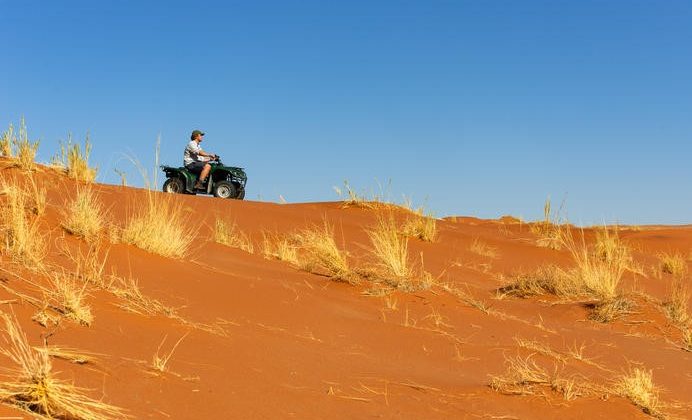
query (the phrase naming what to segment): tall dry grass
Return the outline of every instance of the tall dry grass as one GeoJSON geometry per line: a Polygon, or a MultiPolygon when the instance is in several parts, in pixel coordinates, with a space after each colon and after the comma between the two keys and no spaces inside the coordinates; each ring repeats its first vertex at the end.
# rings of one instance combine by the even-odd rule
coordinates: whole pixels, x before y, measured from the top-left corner
{"type": "Polygon", "coordinates": [[[437,227],[436,220],[432,214],[425,214],[424,210],[421,208],[409,215],[402,228],[402,233],[406,236],[415,238],[429,242],[435,242],[437,235],[437,227]]]}
{"type": "Polygon", "coordinates": [[[47,245],[45,235],[42,230],[39,219],[35,216],[41,206],[45,207],[45,190],[42,199],[36,199],[33,193],[27,190],[15,180],[9,181],[0,178],[0,204],[2,208],[0,212],[0,235],[2,239],[4,252],[10,256],[16,261],[24,265],[28,268],[36,269],[41,267],[47,245]]]}
{"type": "Polygon", "coordinates": [[[298,263],[300,267],[307,271],[315,273],[323,273],[336,280],[345,281],[351,283],[357,283],[358,279],[350,269],[345,253],[340,249],[336,243],[334,236],[334,228],[325,220],[322,226],[317,226],[303,230],[294,235],[293,238],[298,247],[298,263]]]}
{"type": "Polygon", "coordinates": [[[268,259],[275,259],[287,262],[291,264],[298,265],[298,260],[297,245],[293,239],[289,237],[275,233],[263,232],[262,246],[261,246],[264,257],[268,259]]]}
{"type": "Polygon", "coordinates": [[[659,399],[659,392],[655,385],[654,386],[652,371],[638,368],[634,368],[622,375],[617,382],[615,386],[615,391],[620,395],[628,399],[637,406],[641,408],[645,413],[660,418],[664,418],[662,411],[662,405],[659,399]]]}
{"type": "Polygon", "coordinates": [[[96,239],[105,226],[106,211],[91,188],[78,188],[76,196],[70,201],[66,203],[63,215],[64,219],[63,226],[68,232],[76,236],[91,240],[96,239]]]}
{"type": "Polygon", "coordinates": [[[122,241],[153,253],[172,258],[181,258],[185,256],[195,236],[196,230],[192,224],[192,220],[185,213],[181,204],[170,196],[152,192],[148,192],[144,201],[139,204],[128,218],[121,234],[122,241]]]}
{"type": "Polygon", "coordinates": [[[49,287],[43,289],[48,301],[52,308],[56,310],[64,316],[82,325],[88,326],[92,324],[94,318],[90,306],[86,301],[88,294],[88,283],[69,273],[59,272],[51,275],[49,287]]]}
{"type": "Polygon", "coordinates": [[[125,417],[123,410],[90,397],[86,394],[86,390],[76,387],[70,382],[55,378],[48,350],[38,351],[29,344],[26,336],[15,317],[2,313],[4,342],[0,351],[14,365],[3,373],[5,377],[0,383],[0,400],[32,414],[50,418],[93,420],[125,417]]]}
{"type": "Polygon", "coordinates": [[[563,229],[561,236],[561,246],[569,251],[572,258],[573,266],[567,269],[554,266],[539,267],[534,273],[517,276],[512,283],[499,290],[505,294],[523,297],[540,294],[550,294],[570,298],[586,297],[596,301],[592,303],[592,318],[599,321],[608,322],[628,312],[632,303],[622,296],[619,286],[624,273],[632,263],[629,247],[610,235],[607,246],[602,240],[593,246],[587,246],[583,230],[579,238],[575,238],[570,229],[563,229]]]}
{"type": "Polygon", "coordinates": [[[8,130],[5,131],[0,138],[0,156],[7,157],[14,159],[17,167],[25,171],[32,171],[35,167],[35,158],[39,145],[39,141],[30,141],[24,118],[22,117],[19,128],[18,137],[15,133],[14,125],[10,124],[8,130]]]}
{"type": "Polygon", "coordinates": [[[12,149],[14,141],[13,140],[15,137],[13,124],[10,123],[8,129],[1,134],[0,139],[0,156],[5,157],[13,157],[13,149],[12,149]]]}
{"type": "Polygon", "coordinates": [[[215,226],[213,236],[215,242],[234,248],[237,248],[249,253],[254,253],[254,246],[250,236],[238,229],[236,223],[230,224],[221,219],[217,219],[215,222],[215,226]]]}
{"type": "Polygon", "coordinates": [[[92,149],[92,145],[88,134],[87,133],[83,149],[78,142],[73,142],[70,134],[66,143],[59,142],[59,153],[53,157],[53,164],[64,168],[69,177],[79,181],[90,183],[94,181],[98,172],[98,168],[93,168],[89,166],[89,160],[92,149]]]}
{"type": "Polygon", "coordinates": [[[421,267],[416,269],[409,258],[408,247],[408,238],[401,234],[392,212],[378,215],[376,224],[367,231],[372,246],[370,250],[375,263],[368,274],[389,285],[405,291],[412,291],[429,288],[432,284],[432,278],[429,273],[425,272],[422,266],[422,254],[421,258],[421,267]]]}
{"type": "Polygon", "coordinates": [[[537,245],[543,247],[558,250],[561,248],[562,242],[561,240],[562,228],[560,221],[559,212],[554,214],[550,198],[547,198],[544,204],[544,218],[542,221],[534,223],[530,225],[530,231],[538,237],[536,241],[537,245]]]}
{"type": "Polygon", "coordinates": [[[677,278],[672,282],[668,300],[663,304],[669,319],[675,324],[682,327],[685,327],[690,319],[688,308],[688,304],[690,297],[690,290],[684,279],[680,278],[677,278]]]}
{"type": "Polygon", "coordinates": [[[670,274],[677,277],[683,277],[687,272],[687,263],[684,256],[678,252],[676,253],[663,253],[659,254],[660,263],[662,272],[670,274]]]}

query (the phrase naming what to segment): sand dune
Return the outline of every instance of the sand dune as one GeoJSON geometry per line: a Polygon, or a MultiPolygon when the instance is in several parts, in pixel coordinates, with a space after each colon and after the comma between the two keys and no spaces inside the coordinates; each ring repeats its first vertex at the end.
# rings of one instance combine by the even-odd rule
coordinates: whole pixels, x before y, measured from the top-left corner
{"type": "MultiPolygon", "coordinates": [[[[97,184],[91,188],[107,213],[98,237],[86,240],[67,233],[63,226],[67,205],[83,185],[44,167],[30,176],[46,193],[46,210],[29,215],[45,236],[44,269],[37,270],[5,251],[0,262],[0,311],[15,315],[32,346],[75,350],[87,363],[52,357],[54,375],[84,389],[91,398],[119,407],[132,418],[564,418],[689,417],[692,357],[683,335],[687,327],[668,318],[664,305],[676,280],[689,286],[689,274],[663,272],[660,256],[678,254],[688,269],[692,242],[692,227],[619,227],[618,240],[629,248],[632,258],[617,289],[631,304],[630,309],[609,323],[590,320],[592,296],[567,297],[544,293],[524,298],[502,294],[499,289],[514,282],[518,276],[552,264],[567,270],[575,263],[568,249],[539,246],[536,228],[515,219],[485,220],[458,217],[436,221],[436,237],[433,243],[410,237],[407,250],[416,282],[427,275],[425,282],[398,289],[377,273],[368,231],[382,214],[391,215],[399,226],[415,216],[410,211],[387,205],[366,206],[338,203],[274,204],[155,193],[157,204],[175,200],[195,238],[182,258],[167,258],[118,240],[118,232],[151,194],[144,190],[97,184]],[[288,237],[302,229],[325,225],[333,227],[336,246],[345,252],[354,281],[335,281],[324,268],[307,267],[263,255],[263,242],[288,237]],[[66,315],[59,304],[48,305],[51,274],[76,271],[79,260],[84,274],[89,251],[103,267],[101,283],[80,277],[93,319],[86,326],[66,315]],[[651,373],[661,403],[649,414],[617,388],[621,377],[636,368],[651,373]],[[494,389],[512,361],[526,362],[547,374],[545,380],[520,380],[505,388],[494,389]],[[253,253],[214,242],[218,219],[247,236],[254,249],[253,253]],[[128,281],[135,281],[145,299],[123,292],[128,281]],[[162,369],[153,368],[155,354],[169,357],[162,369]]],[[[6,167],[0,173],[1,179],[23,185],[29,178],[16,168],[6,167]]],[[[6,398],[0,416],[32,417],[6,398]]],[[[598,228],[584,230],[585,244],[595,243],[598,228]]],[[[12,361],[0,354],[0,367],[12,368],[12,361]]]]}

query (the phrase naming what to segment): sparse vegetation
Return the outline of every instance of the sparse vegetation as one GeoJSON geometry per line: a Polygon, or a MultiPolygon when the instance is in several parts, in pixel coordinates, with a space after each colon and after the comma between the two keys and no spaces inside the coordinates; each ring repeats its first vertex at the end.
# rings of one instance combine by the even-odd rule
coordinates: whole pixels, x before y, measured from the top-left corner
{"type": "Polygon", "coordinates": [[[298,264],[297,247],[293,241],[287,237],[274,233],[263,232],[262,251],[265,258],[278,260],[287,262],[295,265],[298,264]]]}
{"type": "Polygon", "coordinates": [[[53,308],[67,318],[86,326],[90,326],[94,318],[90,307],[86,302],[88,283],[81,281],[75,276],[63,272],[53,274],[50,278],[50,284],[49,288],[44,289],[49,302],[53,308]]]}
{"type": "Polygon", "coordinates": [[[546,370],[535,362],[531,356],[524,358],[518,356],[506,358],[506,371],[503,375],[495,376],[491,376],[490,386],[495,391],[507,394],[522,395],[530,395],[535,393],[537,387],[550,384],[551,380],[550,376],[546,370]]]}
{"type": "Polygon", "coordinates": [[[254,253],[254,246],[249,236],[243,232],[238,230],[236,223],[230,224],[230,225],[221,219],[217,219],[215,223],[214,234],[214,241],[221,244],[234,248],[237,248],[249,253],[254,253]]]}
{"type": "MultiPolygon", "coordinates": [[[[46,242],[38,219],[30,214],[36,212],[31,210],[40,206],[32,202],[32,195],[20,186],[16,180],[9,183],[4,180],[0,180],[0,190],[4,199],[0,216],[0,231],[4,244],[4,252],[9,255],[16,261],[29,268],[36,269],[41,268],[46,248],[46,242]]],[[[45,206],[45,198],[43,202],[45,206]]]]}
{"type": "Polygon", "coordinates": [[[664,304],[664,307],[669,318],[674,324],[681,326],[685,326],[690,319],[688,311],[688,304],[690,297],[690,291],[684,279],[677,278],[672,282],[669,298],[664,304]]]}
{"type": "Polygon", "coordinates": [[[189,226],[191,221],[186,218],[182,207],[175,199],[168,196],[149,192],[146,201],[128,218],[122,233],[122,241],[133,245],[150,252],[172,258],[180,258],[186,255],[194,237],[195,230],[189,226]]]}
{"type": "Polygon", "coordinates": [[[371,251],[375,261],[373,272],[374,277],[394,287],[407,291],[411,291],[429,288],[432,283],[432,277],[423,270],[422,266],[418,273],[411,264],[408,253],[408,239],[399,233],[393,214],[389,213],[385,215],[379,215],[375,226],[367,231],[372,245],[371,251]]]}
{"type": "Polygon", "coordinates": [[[168,368],[168,363],[173,355],[173,354],[182,341],[187,337],[188,333],[181,337],[172,348],[168,353],[160,355],[161,349],[165,342],[167,338],[167,336],[163,339],[158,348],[152,359],[152,367],[156,372],[161,373],[165,373],[168,368]]]}
{"type": "Polygon", "coordinates": [[[402,228],[402,233],[406,236],[415,238],[429,242],[434,242],[437,235],[437,230],[436,219],[431,215],[426,215],[422,208],[421,208],[408,217],[402,228]]]}
{"type": "Polygon", "coordinates": [[[74,199],[67,203],[65,207],[63,227],[71,234],[90,240],[95,239],[102,230],[105,224],[105,212],[97,197],[91,188],[79,188],[74,199]]]}
{"type": "Polygon", "coordinates": [[[52,163],[65,169],[66,172],[69,177],[79,181],[90,183],[95,180],[98,170],[89,166],[89,158],[92,150],[92,146],[88,133],[85,140],[83,151],[79,143],[73,142],[70,134],[66,143],[59,142],[59,154],[53,157],[52,163]]]}
{"type": "Polygon", "coordinates": [[[15,136],[14,133],[14,127],[10,122],[8,129],[1,134],[0,139],[0,156],[5,157],[13,157],[13,152],[12,148],[14,141],[15,136]]]}
{"type": "Polygon", "coordinates": [[[334,238],[334,228],[325,220],[322,226],[305,229],[297,233],[294,238],[299,248],[298,260],[300,267],[310,272],[325,273],[330,277],[336,280],[345,281],[351,283],[357,283],[358,279],[350,269],[344,252],[338,247],[334,238]]]}
{"type": "Polygon", "coordinates": [[[559,250],[562,244],[561,235],[562,227],[559,220],[559,214],[553,214],[550,198],[547,198],[544,207],[544,218],[541,222],[531,223],[530,228],[531,232],[538,237],[536,242],[538,246],[559,250]]]}
{"type": "Polygon", "coordinates": [[[58,379],[54,375],[48,349],[39,352],[29,344],[26,336],[15,318],[3,313],[2,317],[4,322],[4,345],[0,352],[12,361],[15,366],[4,373],[6,379],[0,382],[0,400],[30,413],[52,418],[93,420],[125,417],[123,410],[87,396],[84,389],[76,387],[69,382],[58,379]]]}
{"type": "Polygon", "coordinates": [[[617,383],[615,389],[617,393],[623,397],[627,398],[640,408],[647,414],[660,418],[664,417],[661,411],[661,404],[659,400],[659,393],[653,382],[653,376],[651,371],[638,368],[633,368],[622,376],[617,383]]]}
{"type": "Polygon", "coordinates": [[[662,272],[670,274],[677,277],[682,277],[686,274],[687,270],[687,264],[683,255],[679,253],[660,253],[659,257],[661,264],[661,268],[662,272]]]}
{"type": "Polygon", "coordinates": [[[600,252],[592,249],[586,245],[583,233],[579,241],[574,239],[571,230],[565,228],[561,235],[561,244],[570,252],[575,266],[567,270],[553,266],[541,267],[531,274],[518,276],[512,283],[499,289],[501,293],[522,297],[540,294],[552,294],[563,297],[573,298],[583,296],[592,298],[596,300],[592,305],[592,319],[603,322],[607,322],[617,318],[628,312],[632,306],[632,302],[620,295],[618,287],[623,274],[630,263],[631,259],[628,248],[621,244],[609,247],[607,253],[600,252]]]}
{"type": "Polygon", "coordinates": [[[35,165],[35,158],[39,145],[38,141],[33,142],[29,140],[24,117],[20,122],[18,137],[15,135],[14,126],[10,124],[8,130],[4,132],[0,138],[0,156],[12,158],[16,160],[16,166],[25,171],[30,171],[34,169],[35,165]]]}

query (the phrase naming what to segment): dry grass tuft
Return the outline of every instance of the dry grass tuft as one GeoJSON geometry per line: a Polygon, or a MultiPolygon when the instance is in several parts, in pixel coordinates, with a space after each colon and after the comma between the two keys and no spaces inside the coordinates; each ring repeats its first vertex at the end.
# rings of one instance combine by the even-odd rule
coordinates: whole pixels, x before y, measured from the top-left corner
{"type": "Polygon", "coordinates": [[[325,220],[322,227],[316,226],[312,228],[303,230],[294,235],[294,239],[299,249],[298,258],[299,264],[304,270],[315,273],[325,273],[334,280],[345,281],[353,284],[358,283],[358,279],[352,272],[348,264],[345,253],[338,247],[334,238],[334,228],[325,220]]]}
{"type": "Polygon", "coordinates": [[[142,315],[164,315],[171,318],[176,318],[175,310],[167,306],[155,299],[147,296],[142,292],[136,279],[130,278],[124,278],[113,276],[111,278],[112,282],[108,285],[107,290],[114,295],[121,299],[122,303],[118,306],[125,310],[142,315]]]}
{"type": "Polygon", "coordinates": [[[14,131],[14,127],[10,122],[8,129],[1,134],[0,139],[0,156],[5,157],[13,157],[13,152],[12,147],[14,142],[13,140],[15,137],[14,131]]]}
{"type": "Polygon", "coordinates": [[[570,277],[566,275],[565,271],[558,267],[551,265],[540,267],[530,274],[521,274],[515,277],[513,282],[499,289],[500,294],[525,298],[526,297],[544,294],[550,294],[563,297],[577,295],[579,292],[578,288],[572,282],[570,277]]]}
{"type": "Polygon", "coordinates": [[[379,270],[385,276],[391,278],[395,284],[410,278],[413,273],[408,256],[408,239],[400,235],[393,214],[388,216],[379,215],[376,226],[372,228],[367,232],[373,246],[372,251],[377,260],[379,270]]]}
{"type": "Polygon", "coordinates": [[[609,250],[610,254],[605,258],[593,253],[586,244],[583,233],[579,242],[575,241],[570,229],[566,229],[563,234],[563,244],[569,251],[576,266],[569,274],[575,284],[579,285],[584,292],[601,300],[612,300],[618,296],[618,285],[631,260],[629,249],[622,245],[616,246],[609,250]]]}
{"type": "Polygon", "coordinates": [[[540,386],[551,384],[551,377],[545,369],[536,364],[531,355],[525,358],[519,356],[506,359],[506,371],[503,375],[497,376],[491,376],[491,380],[490,385],[492,389],[503,394],[520,395],[532,395],[536,393],[536,388],[540,386]]]}
{"type": "Polygon", "coordinates": [[[85,302],[88,295],[87,289],[88,283],[84,282],[72,275],[65,273],[55,273],[50,278],[50,287],[44,289],[51,307],[66,317],[82,325],[89,326],[93,321],[93,316],[90,306],[85,302]]]}
{"type": "Polygon", "coordinates": [[[4,199],[0,213],[0,234],[4,243],[4,251],[16,261],[32,269],[40,268],[45,254],[46,242],[38,219],[31,215],[37,211],[31,210],[37,208],[37,204],[32,202],[32,194],[28,192],[15,181],[9,183],[4,180],[0,180],[0,190],[4,199]]]}
{"type": "Polygon", "coordinates": [[[0,143],[0,150],[3,156],[14,158],[18,167],[25,171],[32,171],[35,167],[35,158],[39,145],[38,141],[32,142],[29,140],[24,117],[20,122],[18,137],[14,135],[14,128],[11,124],[7,131],[3,133],[0,143]]]}
{"type": "Polygon", "coordinates": [[[289,238],[275,233],[271,234],[263,231],[262,252],[265,258],[270,259],[275,259],[296,265],[298,264],[297,247],[295,243],[289,238]]]}
{"type": "Polygon", "coordinates": [[[122,231],[122,241],[133,245],[150,252],[172,258],[181,258],[185,256],[194,238],[195,231],[190,226],[191,221],[185,216],[182,206],[173,198],[166,195],[149,192],[146,200],[128,219],[122,231]]]}
{"type": "Polygon", "coordinates": [[[96,239],[105,225],[105,211],[91,188],[80,188],[77,192],[76,197],[71,201],[65,205],[66,209],[64,213],[65,219],[62,226],[70,233],[76,236],[91,240],[96,239]]]}
{"type": "Polygon", "coordinates": [[[683,279],[677,277],[673,282],[671,286],[670,296],[667,302],[664,303],[664,307],[669,318],[674,324],[682,326],[686,325],[690,318],[688,311],[688,304],[690,297],[690,292],[689,288],[683,279]]]}
{"type": "Polygon", "coordinates": [[[489,245],[478,238],[475,238],[471,245],[469,246],[469,250],[479,255],[491,258],[497,258],[498,254],[497,248],[489,246],[489,245]]]}
{"type": "Polygon", "coordinates": [[[589,318],[598,322],[608,323],[621,318],[630,313],[635,304],[631,300],[621,296],[612,298],[588,305],[591,307],[591,312],[589,318]]]}
{"type": "Polygon", "coordinates": [[[663,273],[667,273],[677,277],[684,277],[687,272],[687,264],[683,255],[679,253],[662,253],[658,255],[661,262],[661,269],[663,273]]]}
{"type": "Polygon", "coordinates": [[[419,239],[423,241],[434,242],[437,236],[437,230],[436,219],[431,215],[426,215],[422,208],[413,213],[405,222],[402,228],[402,232],[405,236],[419,239]]]}
{"type": "Polygon", "coordinates": [[[561,237],[562,228],[559,222],[559,215],[553,213],[549,197],[544,204],[544,218],[541,222],[532,223],[530,226],[530,231],[538,237],[536,241],[537,245],[541,247],[545,247],[551,249],[559,250],[562,244],[561,237]]]}
{"type": "Polygon", "coordinates": [[[423,270],[421,255],[421,269],[415,269],[410,261],[408,253],[408,238],[400,234],[393,215],[389,213],[388,215],[379,215],[375,226],[366,231],[372,244],[371,252],[375,259],[375,263],[371,273],[366,273],[393,287],[409,292],[428,288],[434,283],[431,275],[423,270]]]}
{"type": "Polygon", "coordinates": [[[83,151],[79,143],[73,143],[70,134],[66,144],[60,142],[59,149],[59,154],[53,157],[52,163],[65,169],[68,176],[79,181],[91,183],[95,180],[98,170],[97,168],[91,168],[88,163],[92,148],[88,134],[87,133],[83,151]]]}
{"type": "Polygon", "coordinates": [[[22,330],[15,318],[2,313],[4,324],[4,344],[0,352],[11,360],[16,366],[6,374],[7,379],[0,382],[0,400],[30,413],[51,418],[93,420],[126,417],[121,409],[91,398],[85,394],[85,390],[77,387],[68,382],[55,378],[53,372],[48,350],[38,351],[29,345],[26,335],[22,330]]]}
{"type": "Polygon", "coordinates": [[[593,310],[591,318],[603,322],[608,322],[627,314],[633,305],[631,301],[621,296],[619,290],[619,283],[625,271],[631,263],[629,249],[617,241],[608,240],[609,245],[600,247],[596,246],[592,249],[586,245],[583,233],[580,241],[575,241],[570,229],[564,229],[561,235],[561,245],[570,252],[574,263],[573,268],[566,270],[555,266],[541,267],[532,274],[518,276],[513,282],[499,289],[502,294],[523,297],[541,294],[552,294],[558,296],[571,298],[584,297],[595,299],[595,303],[590,304],[593,310]]]}
{"type": "Polygon", "coordinates": [[[234,223],[230,225],[218,218],[215,223],[214,234],[214,241],[221,244],[234,248],[237,248],[249,253],[254,253],[254,246],[249,236],[243,232],[237,229],[237,225],[234,223]]]}
{"type": "Polygon", "coordinates": [[[638,368],[634,368],[622,376],[616,384],[615,391],[621,396],[627,398],[646,413],[658,418],[664,418],[662,411],[661,413],[662,406],[659,400],[658,392],[653,382],[652,371],[638,368]]]}
{"type": "Polygon", "coordinates": [[[93,363],[97,354],[81,351],[67,347],[51,346],[43,346],[41,347],[34,347],[34,350],[44,353],[53,358],[60,359],[76,364],[86,364],[93,363]]]}
{"type": "Polygon", "coordinates": [[[176,343],[168,353],[161,355],[159,353],[167,338],[167,336],[164,337],[152,359],[152,367],[155,371],[159,373],[163,373],[167,371],[168,367],[168,363],[173,355],[173,354],[182,341],[186,338],[189,333],[187,333],[179,339],[176,343]]]}

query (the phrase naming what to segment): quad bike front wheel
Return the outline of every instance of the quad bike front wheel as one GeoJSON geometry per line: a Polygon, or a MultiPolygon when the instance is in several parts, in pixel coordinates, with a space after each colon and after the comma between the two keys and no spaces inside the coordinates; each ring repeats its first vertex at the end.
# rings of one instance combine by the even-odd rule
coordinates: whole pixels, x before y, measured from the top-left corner
{"type": "Polygon", "coordinates": [[[163,185],[163,191],[169,193],[183,193],[184,187],[182,180],[179,178],[168,178],[163,185]]]}
{"type": "Polygon", "coordinates": [[[219,181],[214,184],[213,191],[214,196],[220,198],[225,198],[229,199],[236,198],[238,193],[235,185],[229,181],[219,181]]]}

